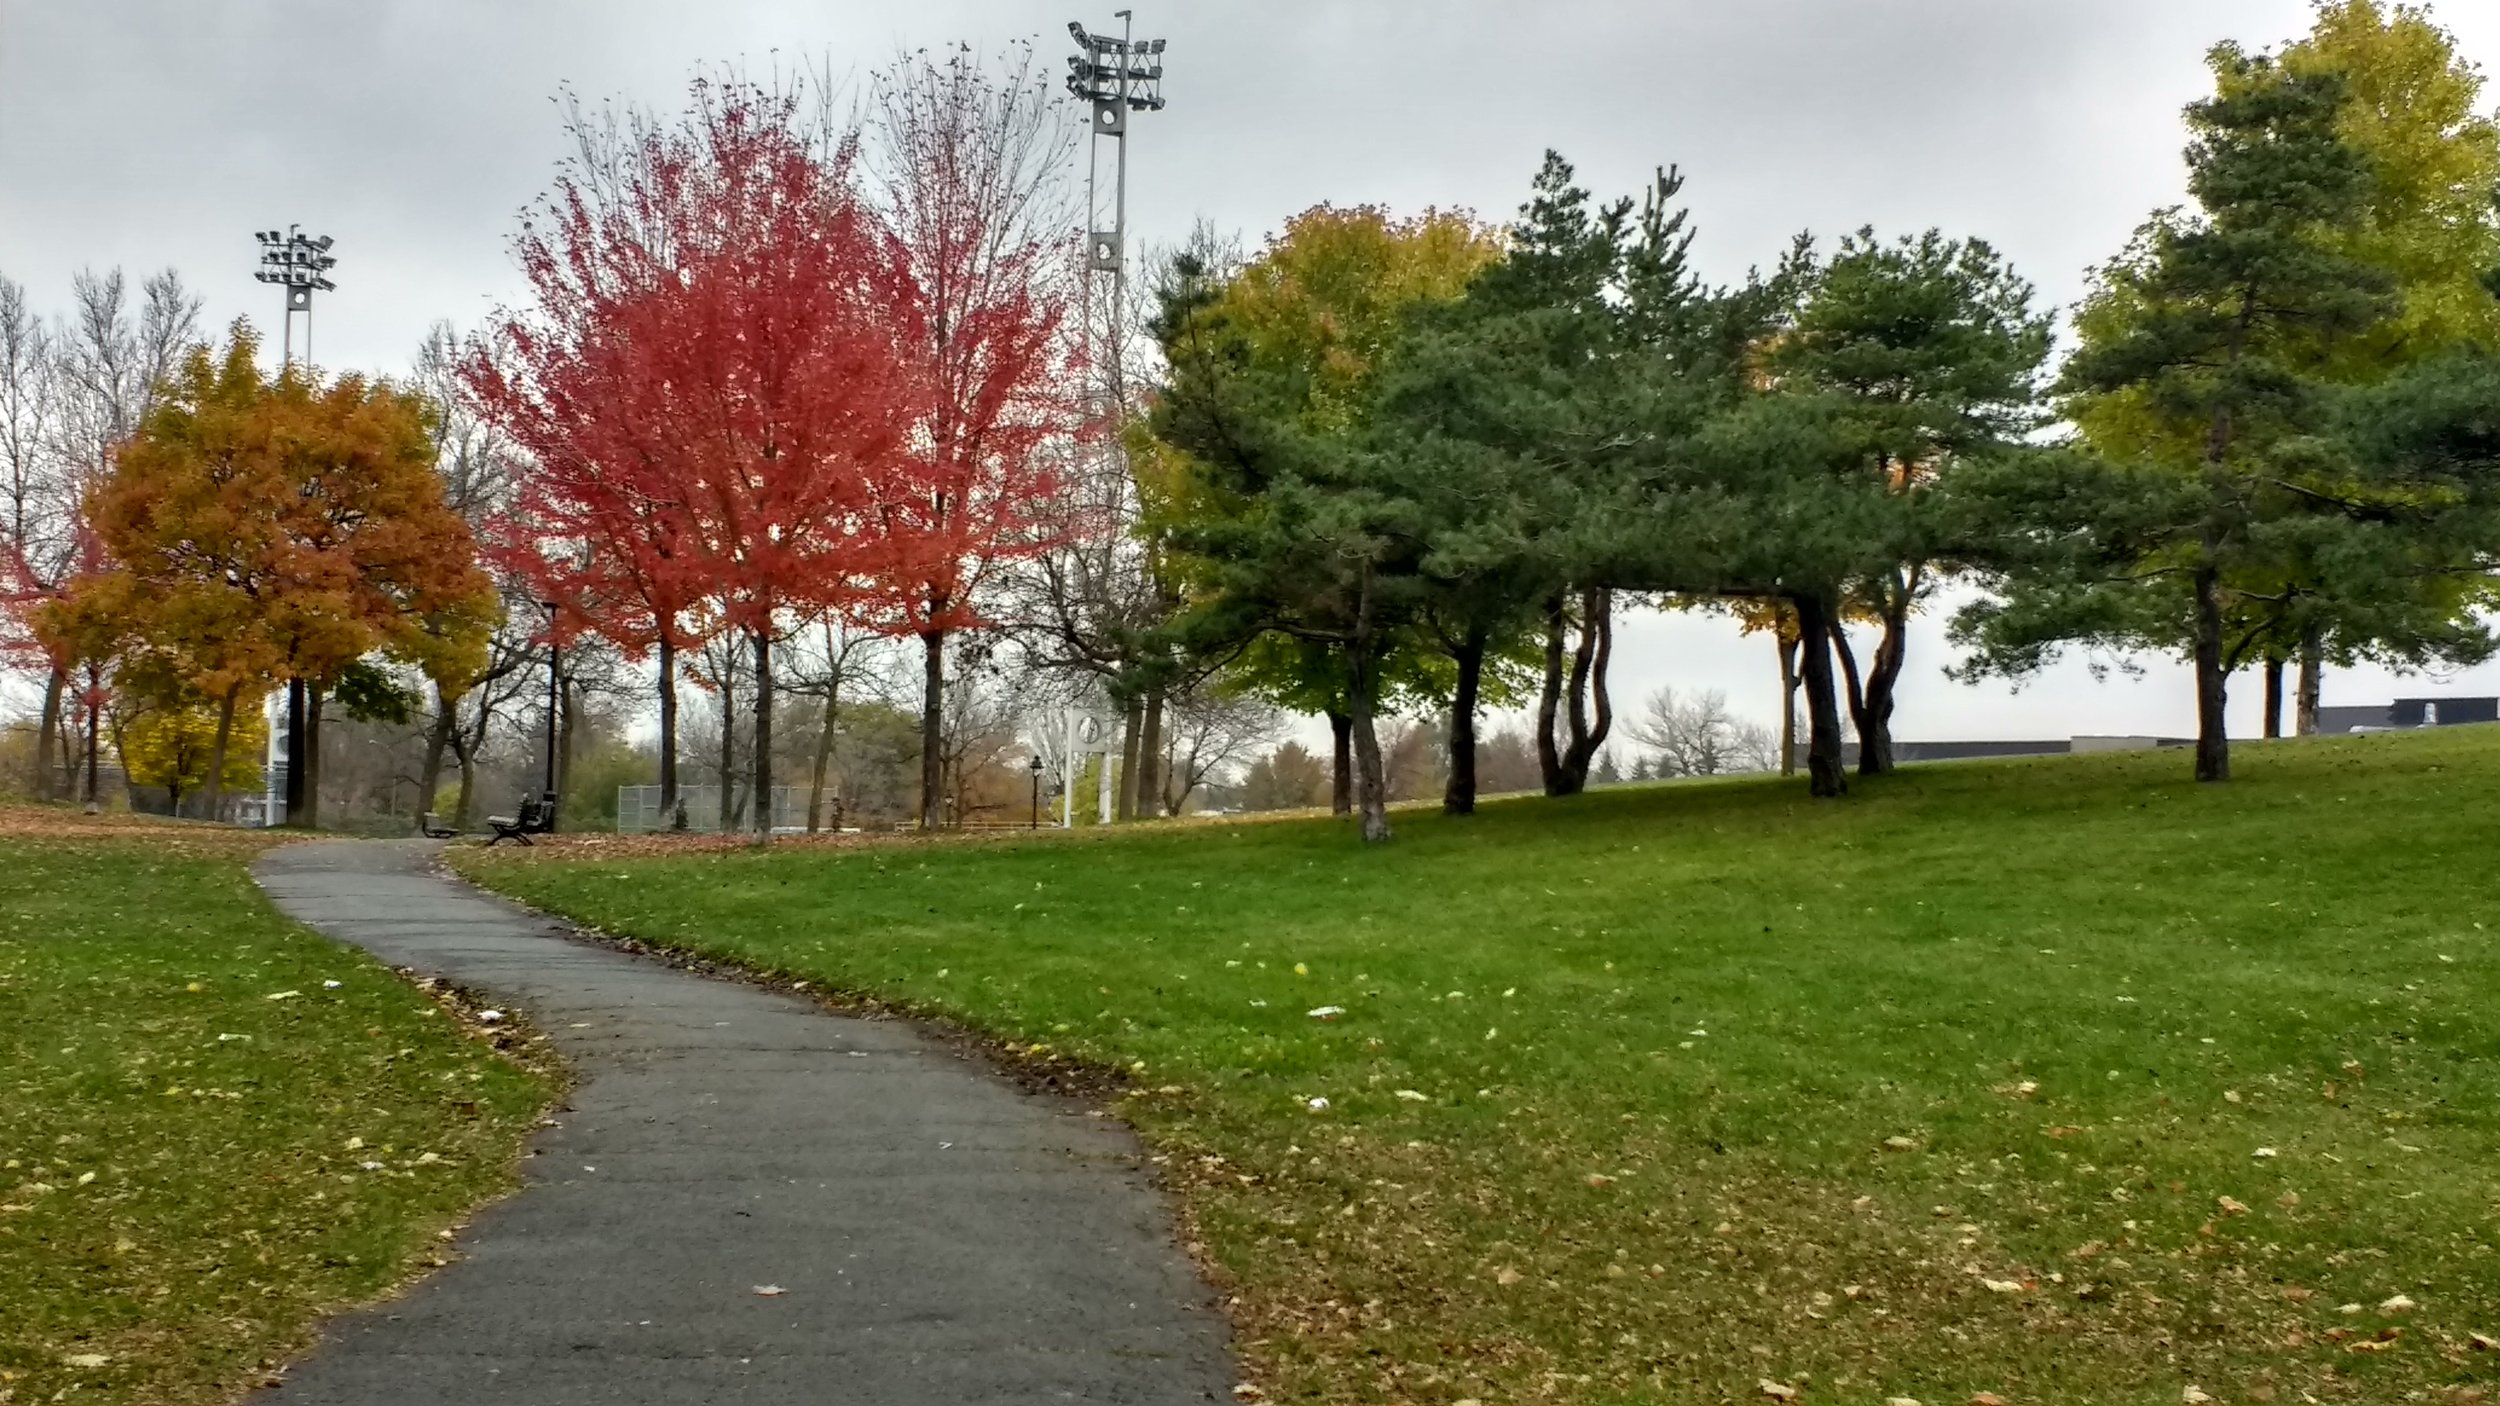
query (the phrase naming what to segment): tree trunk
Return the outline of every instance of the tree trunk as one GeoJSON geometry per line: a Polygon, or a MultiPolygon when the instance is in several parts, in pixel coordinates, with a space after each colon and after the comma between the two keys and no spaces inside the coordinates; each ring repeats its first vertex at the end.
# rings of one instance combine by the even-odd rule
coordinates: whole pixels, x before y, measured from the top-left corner
{"type": "Polygon", "coordinates": [[[2269,740],[2281,738],[2284,706],[2285,660],[2278,654],[2269,653],[2263,663],[2263,737],[2269,740]]]}
{"type": "Polygon", "coordinates": [[[1915,566],[1893,577],[1893,591],[1884,603],[1881,638],[1868,666],[1857,718],[1860,746],[1859,772],[1863,776],[1889,774],[1896,767],[1891,723],[1897,700],[1897,683],[1905,665],[1909,615],[1919,590],[1922,569],[1915,566]]]}
{"type": "Polygon", "coordinates": [[[773,682],[771,667],[771,638],[768,631],[759,630],[752,633],[755,674],[754,741],[755,843],[760,846],[770,844],[773,832],[774,812],[771,765],[773,682]]]}
{"type": "Polygon", "coordinates": [[[1122,742],[1118,766],[1114,779],[1114,821],[1126,822],[1138,814],[1137,780],[1143,703],[1139,696],[1132,694],[1123,705],[1122,742]]]}
{"type": "Polygon", "coordinates": [[[1364,842],[1374,844],[1388,841],[1392,834],[1386,815],[1386,783],[1382,755],[1379,747],[1371,702],[1358,696],[1350,701],[1360,831],[1364,842]]]}
{"type": "Polygon", "coordinates": [[[812,760],[807,823],[807,833],[819,833],[824,790],[835,739],[838,713],[839,670],[829,677],[823,703],[821,725],[812,760]]]}
{"type": "Polygon", "coordinates": [[[1362,839],[1366,844],[1386,843],[1392,836],[1386,813],[1386,777],[1376,731],[1374,713],[1379,690],[1377,649],[1371,631],[1371,583],[1368,567],[1358,588],[1355,629],[1348,645],[1348,708],[1356,766],[1357,805],[1362,839]]]}
{"type": "MultiPolygon", "coordinates": [[[[1546,792],[1550,796],[1576,795],[1584,791],[1592,762],[1611,729],[1611,707],[1606,678],[1611,652],[1611,590],[1592,587],[1582,593],[1578,641],[1573,650],[1567,688],[1567,721],[1570,740],[1561,748],[1554,774],[1547,778],[1546,792]]],[[[1549,664],[1553,652],[1549,639],[1549,664]]]]}
{"type": "Polygon", "coordinates": [[[1351,751],[1351,733],[1353,722],[1351,714],[1331,709],[1326,715],[1331,727],[1333,743],[1331,808],[1334,816],[1351,814],[1353,803],[1353,769],[1351,751]]]}
{"type": "Polygon", "coordinates": [[[85,792],[84,809],[89,815],[100,812],[99,754],[101,715],[101,689],[100,670],[91,665],[88,670],[87,709],[87,723],[85,743],[85,792]]]}
{"type": "Polygon", "coordinates": [[[1807,764],[1811,795],[1818,797],[1839,797],[1848,791],[1829,638],[1837,611],[1821,596],[1800,595],[1790,598],[1800,623],[1801,672],[1808,711],[1807,764]]]}
{"type": "Polygon", "coordinates": [[[735,712],[734,693],[731,676],[734,672],[734,648],[731,656],[732,668],[722,670],[719,682],[721,711],[718,768],[719,785],[718,804],[718,831],[723,834],[733,833],[736,826],[735,712]]]}
{"type": "Polygon", "coordinates": [[[1548,597],[1545,604],[1546,634],[1543,681],[1536,720],[1536,750],[1542,786],[1547,796],[1562,794],[1563,765],[1555,734],[1563,689],[1566,634],[1566,602],[1560,593],[1548,597]]]}
{"type": "Polygon", "coordinates": [[[943,692],[945,684],[944,659],[944,632],[932,629],[922,632],[924,691],[921,725],[921,763],[920,767],[921,811],[918,827],[925,832],[935,830],[940,823],[944,782],[943,767],[943,692]]]}
{"type": "Polygon", "coordinates": [[[1166,699],[1163,683],[1158,682],[1149,687],[1144,699],[1137,745],[1137,779],[1135,789],[1138,818],[1160,818],[1163,813],[1162,755],[1164,745],[1163,728],[1166,699]]]}
{"type": "Polygon", "coordinates": [[[1458,816],[1474,814],[1477,789],[1476,754],[1476,717],[1479,705],[1482,669],[1488,633],[1480,627],[1471,627],[1453,651],[1458,675],[1452,704],[1448,748],[1448,777],[1444,800],[1444,814],[1458,816]]]}
{"type": "Polygon", "coordinates": [[[1846,623],[1836,615],[1829,633],[1833,655],[1839,664],[1842,699],[1846,706],[1852,725],[1860,734],[1862,758],[1865,726],[1865,694],[1853,647],[1849,642],[1846,623]]]}
{"type": "Polygon", "coordinates": [[[679,786],[677,747],[678,712],[676,647],[668,629],[663,627],[658,644],[658,778],[661,824],[668,827],[676,809],[679,786]]]}
{"type": "Polygon", "coordinates": [[[435,716],[429,728],[419,781],[418,826],[422,827],[424,813],[435,810],[437,793],[440,787],[443,761],[458,730],[458,695],[446,695],[438,680],[435,716]]]}
{"type": "Polygon", "coordinates": [[[47,802],[56,799],[60,793],[59,776],[55,769],[55,754],[63,750],[58,745],[62,734],[63,700],[69,677],[67,670],[56,665],[48,673],[42,700],[38,731],[34,789],[37,799],[47,802]]]}
{"type": "Polygon", "coordinates": [[[2322,640],[2314,627],[2304,633],[2299,650],[2299,669],[2294,710],[2296,735],[2311,736],[2317,734],[2324,662],[2322,640]]]}
{"type": "Polygon", "coordinates": [[[1779,769],[1782,776],[1794,776],[1796,769],[1796,699],[1800,681],[1797,670],[1798,641],[1782,629],[1775,633],[1781,681],[1781,748],[1779,769]]]}
{"type": "Polygon", "coordinates": [[[465,736],[455,736],[453,750],[459,773],[459,782],[451,819],[451,828],[464,830],[469,824],[474,801],[477,775],[474,753],[465,736]]]}
{"type": "Polygon", "coordinates": [[[290,827],[309,824],[304,817],[305,805],[304,778],[306,774],[306,686],[302,678],[290,678],[288,682],[286,737],[287,772],[283,797],[287,823],[290,827]]]}
{"type": "Polygon", "coordinates": [[[581,693],[579,683],[573,671],[561,671],[558,692],[557,776],[555,788],[558,803],[547,818],[549,832],[554,832],[567,808],[581,799],[573,796],[571,774],[575,760],[581,712],[581,693]]]}
{"type": "Polygon", "coordinates": [[[230,686],[220,701],[218,721],[211,752],[210,765],[203,792],[203,818],[213,823],[219,820],[222,807],[224,773],[240,685],[230,686]]]}
{"type": "Polygon", "coordinates": [[[2229,779],[2229,756],[2226,726],[2227,678],[2223,665],[2223,616],[2218,569],[2202,561],[2194,571],[2195,619],[2194,655],[2198,717],[2198,732],[2195,756],[2195,778],[2200,782],[2221,782],[2229,779]]]}

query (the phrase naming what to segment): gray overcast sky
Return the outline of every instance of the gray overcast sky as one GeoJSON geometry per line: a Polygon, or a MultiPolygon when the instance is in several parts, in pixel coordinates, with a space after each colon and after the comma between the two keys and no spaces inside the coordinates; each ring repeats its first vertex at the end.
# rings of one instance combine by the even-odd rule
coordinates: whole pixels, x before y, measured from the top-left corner
{"type": "MultiPolygon", "coordinates": [[[[2303,0],[1553,0],[1531,5],[1472,0],[1195,0],[1139,9],[1139,34],[1169,37],[1168,111],[1137,119],[1130,208],[1138,240],[1168,242],[1201,217],[1252,240],[1317,201],[1454,206],[1506,217],[1546,146],[1562,149],[1600,192],[1633,190],[1658,163],[1684,166],[1704,273],[1726,279],[1771,258],[1793,231],[1943,229],[1993,240],[2059,305],[2151,209],[2181,199],[2179,107],[2203,91],[2202,52],[2223,37],[2269,46],[2306,28],[2303,0]]],[[[432,319],[471,323],[519,292],[504,242],[560,152],[554,89],[671,105],[698,62],[832,59],[837,71],[870,69],[902,46],[1036,36],[1055,65],[1069,18],[1107,29],[1117,21],[1057,0],[707,0],[0,0],[0,271],[27,284],[38,305],[60,307],[78,266],[176,267],[205,294],[212,323],[245,314],[274,331],[275,297],[251,280],[253,229],[295,221],[338,238],[340,291],[322,303],[315,346],[324,365],[399,370],[432,319]]],[[[2191,730],[2192,702],[2178,670],[2097,685],[2073,665],[2017,693],[1944,681],[1941,625],[1932,618],[1915,641],[1898,726],[1906,738],[2191,730]]],[[[1621,700],[1663,683],[1724,689],[1749,713],[1777,715],[1769,646],[1705,618],[1650,619],[1626,627],[1617,675],[1621,700]]],[[[2500,693],[2500,665],[2450,679],[2397,681],[2362,671],[2330,679],[2329,702],[2379,701],[2394,692],[2500,693]]],[[[2447,0],[2435,8],[2471,57],[2500,64],[2500,5],[2447,0]]],[[[2253,732],[2257,689],[2237,687],[2234,711],[2253,732]]]]}

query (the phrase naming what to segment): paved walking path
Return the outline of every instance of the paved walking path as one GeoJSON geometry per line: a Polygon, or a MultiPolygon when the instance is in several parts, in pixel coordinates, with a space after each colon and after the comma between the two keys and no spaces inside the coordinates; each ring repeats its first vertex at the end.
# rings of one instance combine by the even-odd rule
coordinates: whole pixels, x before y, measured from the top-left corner
{"type": "Polygon", "coordinates": [[[538,1135],[519,1194],[487,1210],[461,1238],[462,1257],[402,1298],[334,1321],[322,1345],[256,1402],[276,1406],[834,1404],[958,1406],[1037,1402],[1184,1403],[1229,1398],[1232,1380],[1220,1317],[1171,1237],[1168,1209],[1138,1171],[1135,1147],[1113,1123],[1022,1092],[901,1024],[833,1016],[796,997],[700,976],[565,937],[555,925],[431,872],[435,846],[418,842],[339,842],[280,847],[259,863],[258,878],[282,909],[332,936],[507,1000],[552,1037],[582,1078],[559,1125],[538,1135]]]}

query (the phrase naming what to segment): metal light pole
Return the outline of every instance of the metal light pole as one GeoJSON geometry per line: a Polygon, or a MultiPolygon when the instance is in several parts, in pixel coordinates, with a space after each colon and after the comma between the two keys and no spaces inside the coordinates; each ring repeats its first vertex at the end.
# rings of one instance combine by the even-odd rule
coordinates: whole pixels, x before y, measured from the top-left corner
{"type": "Polygon", "coordinates": [[[1044,759],[1038,750],[1032,756],[1029,763],[1032,793],[1031,812],[1028,828],[1037,830],[1039,821],[1040,789],[1045,767],[1044,759]]]}
{"type": "Polygon", "coordinates": [[[1109,382],[1106,389],[1115,400],[1119,393],[1125,296],[1125,225],[1128,123],[1131,111],[1159,111],[1166,105],[1160,90],[1165,39],[1140,40],[1133,38],[1132,10],[1114,12],[1124,22],[1121,38],[1091,34],[1077,21],[1068,26],[1081,52],[1070,56],[1069,91],[1091,109],[1087,203],[1089,232],[1086,265],[1084,336],[1091,340],[1090,308],[1094,275],[1107,274],[1111,280],[1109,382]],[[1098,223],[1097,175],[1103,141],[1115,142],[1115,197],[1108,229],[1098,223]]]}
{"type": "MultiPolygon", "coordinates": [[[[311,313],[314,292],[336,290],[327,273],[338,261],[328,252],[335,241],[329,236],[305,236],[297,225],[290,225],[284,235],[274,229],[254,232],[262,251],[255,280],[280,286],[285,294],[282,315],[282,372],[293,363],[294,314],[304,315],[306,365],[311,361],[311,313]]],[[[282,792],[265,803],[265,818],[282,811],[287,824],[309,808],[302,784],[306,771],[306,691],[302,678],[289,679],[285,712],[285,754],[282,792]]],[[[271,752],[274,763],[278,747],[273,737],[271,752]]]]}
{"type": "Polygon", "coordinates": [[[311,339],[313,292],[336,290],[327,273],[338,261],[328,253],[334,242],[332,236],[305,236],[297,225],[290,225],[284,235],[274,230],[255,232],[262,249],[256,280],[281,286],[285,295],[282,338],[282,369],[293,362],[294,315],[299,312],[304,316],[304,361],[309,366],[312,359],[311,339]]]}
{"type": "MultiPolygon", "coordinates": [[[[552,808],[556,800],[558,741],[558,720],[560,709],[560,649],[556,630],[558,604],[553,601],[539,601],[540,605],[548,611],[550,663],[544,782],[541,799],[552,808]]],[[[545,819],[549,829],[553,830],[553,815],[549,814],[545,819]]]]}
{"type": "MultiPolygon", "coordinates": [[[[1086,199],[1088,236],[1081,301],[1082,354],[1089,364],[1100,363],[1100,421],[1115,429],[1127,411],[1125,381],[1126,195],[1129,120],[1134,111],[1161,111],[1164,39],[1140,40],[1133,35],[1133,11],[1124,8],[1114,13],[1123,23],[1119,38],[1089,33],[1080,22],[1068,24],[1080,52],[1069,57],[1068,91],[1090,109],[1086,199]],[[1096,355],[1092,315],[1097,277],[1109,278],[1108,350],[1096,355]],[[1114,196],[1107,228],[1101,220],[1098,179],[1105,141],[1114,143],[1114,196]]],[[[1130,477],[1121,461],[1120,437],[1116,432],[1100,437],[1105,458],[1094,484],[1104,506],[1119,511],[1129,499],[1130,477]]],[[[1102,751],[1097,800],[1104,824],[1111,818],[1115,754],[1107,745],[1102,751]]],[[[1073,826],[1076,757],[1072,722],[1062,826],[1073,826]]]]}

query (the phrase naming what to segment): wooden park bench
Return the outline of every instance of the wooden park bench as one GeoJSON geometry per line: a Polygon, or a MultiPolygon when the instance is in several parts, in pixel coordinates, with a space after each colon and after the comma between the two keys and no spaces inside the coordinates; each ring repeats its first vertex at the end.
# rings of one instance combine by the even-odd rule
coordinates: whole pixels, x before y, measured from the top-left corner
{"type": "Polygon", "coordinates": [[[516,840],[525,846],[533,845],[530,835],[552,832],[556,808],[555,797],[550,793],[541,797],[524,800],[517,815],[512,817],[488,816],[487,822],[494,833],[487,843],[488,848],[506,839],[516,840]]]}

